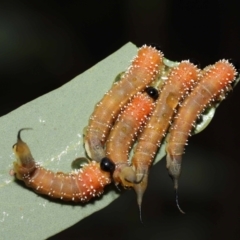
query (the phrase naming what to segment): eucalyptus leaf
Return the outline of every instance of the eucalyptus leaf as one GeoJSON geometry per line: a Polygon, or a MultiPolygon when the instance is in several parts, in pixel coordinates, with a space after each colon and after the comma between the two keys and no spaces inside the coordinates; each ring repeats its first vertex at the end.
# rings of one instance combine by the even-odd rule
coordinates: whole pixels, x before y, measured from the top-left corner
{"type": "MultiPolygon", "coordinates": [[[[101,197],[88,204],[78,204],[66,203],[52,200],[46,197],[38,195],[14,179],[9,173],[15,158],[11,147],[16,141],[16,136],[19,128],[30,127],[34,129],[31,131],[23,131],[22,138],[29,146],[35,159],[45,167],[54,171],[71,172],[71,164],[74,159],[85,156],[83,145],[83,137],[82,133],[83,129],[88,123],[88,119],[93,110],[96,103],[101,99],[103,95],[111,86],[117,74],[125,70],[129,66],[131,59],[137,54],[137,47],[130,42],[116,52],[85,72],[61,87],[20,107],[7,115],[0,118],[1,138],[1,145],[0,192],[0,239],[45,239],[71,226],[95,212],[105,207],[120,195],[113,190],[109,191],[101,197]]],[[[160,160],[165,156],[165,152],[164,143],[157,156],[154,164],[160,160]]],[[[169,67],[175,66],[178,63],[165,59],[164,62],[169,67]]],[[[207,119],[202,121],[210,122],[214,114],[214,111],[207,119]]],[[[200,126],[200,131],[204,128],[200,126]]]]}
{"type": "Polygon", "coordinates": [[[12,146],[16,141],[17,133],[20,128],[30,127],[34,130],[22,132],[22,138],[29,146],[35,159],[45,167],[54,171],[71,172],[71,162],[78,157],[85,156],[83,145],[82,133],[83,129],[88,123],[89,117],[93,110],[96,103],[101,99],[103,95],[111,86],[117,74],[125,70],[130,63],[130,60],[137,54],[137,48],[133,44],[128,43],[112,55],[61,87],[24,105],[0,119],[1,137],[1,153],[0,157],[1,161],[0,176],[0,239],[45,239],[69,227],[82,219],[99,210],[105,207],[119,196],[115,191],[111,191],[95,201],[85,205],[60,202],[53,201],[45,197],[38,195],[20,183],[14,180],[14,177],[9,175],[9,171],[15,158],[12,152],[12,146]]]}

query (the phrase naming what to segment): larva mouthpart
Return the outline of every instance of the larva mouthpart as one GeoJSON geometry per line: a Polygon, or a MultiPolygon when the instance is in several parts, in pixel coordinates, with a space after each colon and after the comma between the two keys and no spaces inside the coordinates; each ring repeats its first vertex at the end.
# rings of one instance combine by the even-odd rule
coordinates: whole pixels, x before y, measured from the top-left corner
{"type": "Polygon", "coordinates": [[[140,48],[137,55],[133,60],[131,65],[123,75],[120,81],[116,82],[111,89],[105,94],[103,98],[96,106],[94,111],[89,120],[88,128],[85,136],[84,143],[86,151],[89,157],[93,160],[100,162],[103,157],[105,157],[104,145],[109,132],[116,118],[120,112],[122,107],[127,104],[132,97],[138,92],[141,91],[157,77],[163,65],[163,54],[155,49],[149,46],[144,45],[142,48],[140,48]],[[104,135],[101,133],[104,132],[104,135]],[[104,123],[108,122],[108,124],[104,123]]]}
{"type": "Polygon", "coordinates": [[[61,199],[65,201],[84,202],[88,201],[93,197],[101,195],[105,186],[111,183],[110,172],[102,171],[99,163],[93,161],[88,164],[83,166],[81,170],[70,173],[63,173],[59,172],[55,173],[42,167],[35,162],[33,158],[30,150],[26,143],[21,140],[20,134],[23,129],[20,129],[18,133],[17,143],[13,147],[13,148],[17,161],[13,163],[15,168],[13,170],[17,179],[24,181],[26,185],[31,188],[38,193],[49,196],[53,198],[57,198],[61,199]]]}

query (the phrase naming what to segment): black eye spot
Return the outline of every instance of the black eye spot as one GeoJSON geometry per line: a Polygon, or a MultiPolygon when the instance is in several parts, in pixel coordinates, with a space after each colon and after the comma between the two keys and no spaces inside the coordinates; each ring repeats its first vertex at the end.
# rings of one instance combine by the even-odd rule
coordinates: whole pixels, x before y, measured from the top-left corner
{"type": "Polygon", "coordinates": [[[145,90],[148,95],[155,100],[159,97],[159,94],[157,89],[153,87],[149,86],[151,87],[147,87],[145,90]]]}
{"type": "Polygon", "coordinates": [[[103,169],[103,171],[113,173],[115,169],[115,165],[109,158],[105,157],[103,158],[102,159],[100,163],[100,167],[102,171],[103,169]]]}

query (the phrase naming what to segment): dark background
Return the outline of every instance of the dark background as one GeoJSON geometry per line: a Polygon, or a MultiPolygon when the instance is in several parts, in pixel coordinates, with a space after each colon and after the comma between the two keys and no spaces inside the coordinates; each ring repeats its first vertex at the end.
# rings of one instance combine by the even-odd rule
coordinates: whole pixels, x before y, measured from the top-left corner
{"type": "MultiPolygon", "coordinates": [[[[238,1],[192,0],[175,1],[171,0],[155,0],[73,1],[20,1],[0,1],[0,115],[4,115],[25,103],[62,85],[89,68],[130,41],[140,46],[146,43],[155,43],[159,45],[167,58],[174,60],[193,58],[199,61],[203,67],[222,58],[231,58],[240,64],[240,25],[238,1]]],[[[157,167],[152,169],[150,176],[149,188],[145,195],[143,205],[143,214],[144,226],[139,222],[135,196],[133,191],[126,192],[119,199],[103,210],[92,215],[73,227],[49,239],[134,239],[224,239],[240,239],[239,223],[240,209],[239,182],[239,157],[240,141],[238,140],[240,131],[239,117],[240,85],[234,90],[221,105],[217,112],[216,116],[208,128],[200,134],[191,138],[190,143],[184,156],[183,172],[180,183],[180,201],[182,208],[188,213],[183,216],[177,210],[174,204],[172,188],[172,184],[165,171],[165,161],[160,162],[157,167]]]]}

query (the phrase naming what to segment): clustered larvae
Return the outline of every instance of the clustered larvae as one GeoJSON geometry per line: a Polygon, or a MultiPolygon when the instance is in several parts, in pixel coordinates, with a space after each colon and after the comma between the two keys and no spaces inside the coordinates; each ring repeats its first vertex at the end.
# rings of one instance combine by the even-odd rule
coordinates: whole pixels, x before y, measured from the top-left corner
{"type": "Polygon", "coordinates": [[[168,170],[169,174],[172,178],[174,182],[174,187],[176,191],[178,188],[178,180],[181,172],[181,168],[182,156],[184,151],[184,147],[187,143],[188,138],[191,134],[192,128],[195,128],[195,123],[197,119],[200,115],[210,104],[218,99],[220,95],[227,91],[230,85],[235,79],[236,71],[233,65],[226,60],[221,60],[212,65],[209,66],[202,71],[198,85],[194,89],[181,105],[181,107],[178,112],[170,129],[169,134],[167,140],[166,153],[167,151],[167,162],[166,166],[168,170]]]}
{"type": "MultiPolygon", "coordinates": [[[[167,81],[163,84],[158,84],[159,90],[147,86],[153,84],[164,67],[163,60],[163,54],[151,46],[143,46],[139,50],[130,67],[97,104],[90,118],[85,137],[84,144],[87,154],[92,160],[82,168],[71,173],[53,172],[38,165],[35,161],[27,144],[23,142],[20,136],[22,129],[18,131],[17,142],[13,147],[16,159],[13,165],[13,171],[17,179],[24,181],[26,185],[38,193],[61,199],[66,201],[85,202],[103,193],[104,187],[113,180],[116,185],[120,184],[125,187],[131,187],[135,190],[140,211],[141,209],[142,198],[147,186],[149,169],[163,139],[167,135],[167,143],[166,147],[167,159],[166,166],[170,175],[174,182],[174,187],[177,193],[179,176],[181,171],[181,164],[184,147],[201,113],[213,102],[224,98],[225,93],[231,88],[230,84],[233,82],[237,73],[233,65],[226,60],[221,60],[214,64],[207,67],[201,71],[189,61],[183,61],[169,71],[167,81]],[[129,152],[136,141],[132,160],[129,159],[129,152]]],[[[178,201],[176,196],[176,202],[179,209],[178,201]]]]}
{"type": "Polygon", "coordinates": [[[113,174],[113,179],[116,185],[120,184],[125,187],[130,187],[135,180],[135,173],[130,165],[128,161],[129,153],[131,149],[133,144],[151,112],[154,106],[154,99],[156,99],[158,94],[157,90],[151,91],[148,87],[147,92],[141,93],[137,93],[133,98],[129,104],[123,109],[115,123],[115,124],[109,135],[108,139],[106,143],[106,156],[112,160],[115,164],[115,170],[113,174]]]}
{"type": "Polygon", "coordinates": [[[165,84],[161,90],[160,97],[156,101],[156,106],[147,123],[145,127],[139,137],[138,142],[134,150],[134,154],[132,158],[132,165],[136,175],[136,181],[143,180],[138,184],[134,184],[133,187],[137,195],[137,201],[140,209],[141,208],[142,200],[143,195],[147,187],[149,169],[161,143],[168,129],[172,119],[180,101],[187,95],[187,92],[190,92],[196,84],[198,80],[199,76],[199,70],[193,64],[188,61],[182,61],[179,65],[171,70],[168,76],[168,79],[165,84]]]}
{"type": "Polygon", "coordinates": [[[103,98],[96,106],[90,118],[85,137],[84,142],[86,152],[89,157],[93,160],[100,162],[105,155],[104,146],[108,135],[117,117],[121,111],[121,108],[125,106],[129,101],[136,93],[141,91],[148,85],[153,81],[154,81],[159,74],[163,65],[163,54],[159,51],[152,47],[145,45],[139,49],[137,56],[133,59],[131,64],[127,71],[122,76],[120,81],[114,83],[111,89],[105,94],[103,98]]]}

